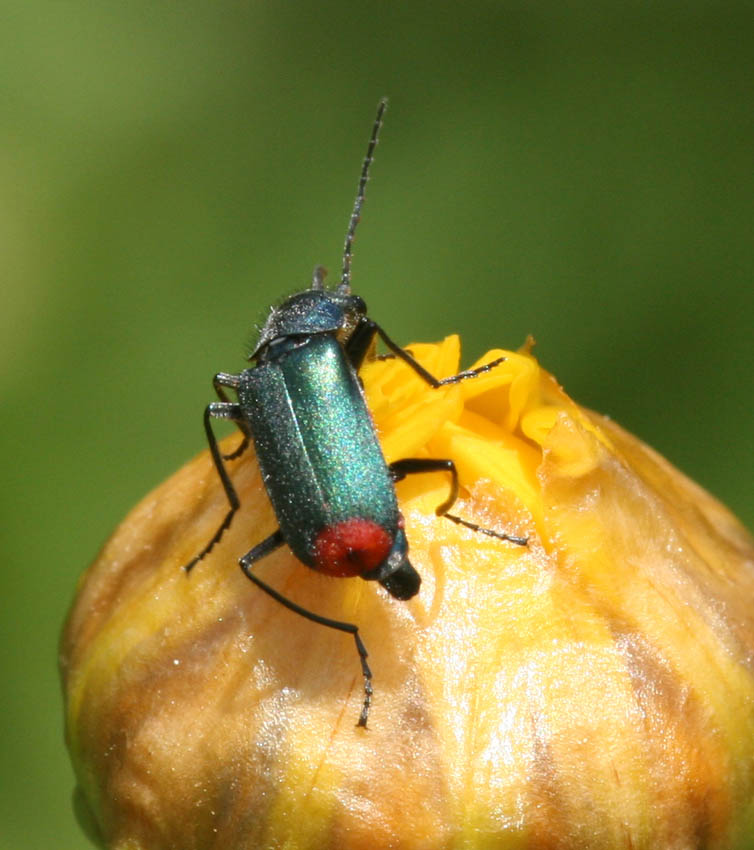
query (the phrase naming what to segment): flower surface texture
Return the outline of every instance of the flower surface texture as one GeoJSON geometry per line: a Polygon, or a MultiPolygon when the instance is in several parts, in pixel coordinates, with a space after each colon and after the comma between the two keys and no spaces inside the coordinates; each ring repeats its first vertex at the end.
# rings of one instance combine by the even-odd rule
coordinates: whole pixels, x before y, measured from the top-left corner
{"type": "MultiPolygon", "coordinates": [[[[607,419],[577,406],[526,350],[490,352],[479,362],[506,361],[473,379],[433,390],[399,359],[372,361],[360,372],[387,462],[407,457],[453,458],[460,474],[461,495],[452,512],[484,527],[529,538],[523,547],[454,524],[434,512],[449,494],[447,473],[413,475],[396,485],[413,564],[423,578],[420,593],[408,602],[395,600],[375,582],[324,576],[297,562],[284,545],[254,567],[258,575],[294,602],[327,617],[358,624],[374,675],[374,697],[367,729],[356,727],[364,689],[352,638],[299,617],[256,588],[239,570],[238,558],[276,529],[252,449],[227,464],[243,505],[219,544],[187,575],[182,568],[213,536],[228,503],[207,451],[166,481],[130,513],[81,580],[61,643],[67,736],[83,804],[103,846],[120,850],[565,850],[739,848],[754,846],[754,555],[753,540],[726,509],[657,454],[607,419]]],[[[454,336],[437,345],[410,345],[412,354],[437,377],[458,372],[459,342],[454,336]]],[[[240,439],[231,435],[222,446],[231,453],[240,439]]]]}

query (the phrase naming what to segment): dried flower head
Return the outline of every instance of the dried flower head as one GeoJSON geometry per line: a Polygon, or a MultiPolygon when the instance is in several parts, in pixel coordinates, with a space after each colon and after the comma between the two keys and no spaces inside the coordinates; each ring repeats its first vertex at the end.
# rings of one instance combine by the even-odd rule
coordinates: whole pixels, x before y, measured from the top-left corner
{"type": "MultiPolygon", "coordinates": [[[[456,512],[481,525],[530,537],[525,549],[475,533],[434,515],[447,493],[446,474],[413,476],[397,486],[414,564],[424,578],[420,594],[409,602],[396,601],[372,582],[319,576],[281,549],[259,564],[259,574],[291,599],[323,615],[360,624],[374,673],[375,695],[368,729],[356,728],[362,681],[350,638],[301,619],[257,590],[240,572],[236,559],[276,528],[252,451],[229,466],[243,505],[222,541],[188,578],[181,568],[208,540],[226,509],[225,496],[206,452],[154,491],[127,517],[83,579],[63,636],[61,652],[68,740],[80,787],[105,846],[119,850],[255,850],[515,848],[562,850],[729,848],[749,846],[754,813],[754,543],[728,511],[649,448],[607,419],[580,408],[527,351],[487,353],[480,363],[505,355],[505,363],[471,381],[433,391],[399,360],[372,362],[361,373],[387,460],[421,456],[454,458],[463,490],[456,512]]],[[[436,376],[458,371],[459,341],[453,336],[439,345],[411,345],[414,356],[436,376]]]]}

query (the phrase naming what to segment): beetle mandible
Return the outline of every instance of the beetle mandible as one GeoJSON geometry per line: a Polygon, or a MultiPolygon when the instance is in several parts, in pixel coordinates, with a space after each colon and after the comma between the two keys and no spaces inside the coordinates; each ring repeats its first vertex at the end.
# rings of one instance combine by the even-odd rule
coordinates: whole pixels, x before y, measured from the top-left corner
{"type": "Polygon", "coordinates": [[[293,295],[271,310],[249,359],[256,363],[239,374],[217,373],[212,381],[219,400],[205,407],[204,425],[211,455],[230,507],[219,528],[201,552],[184,567],[188,573],[220,540],[241,504],[224,462],[238,457],[253,440],[264,484],[279,524],[278,530],[250,550],[238,561],[245,575],[263,591],[294,612],[314,622],[353,635],[360,660],[364,683],[364,697],[357,726],[366,726],[372,695],[372,675],[357,625],[317,615],[286,598],[252,572],[253,565],[285,543],[302,563],[326,575],[378,581],[395,599],[408,600],[417,594],[422,579],[410,562],[403,518],[398,507],[394,484],[409,474],[445,471],[451,474],[450,494],[435,512],[465,527],[524,546],[527,539],[487,529],[448,513],[458,494],[458,475],[452,459],[411,458],[385,463],[357,373],[378,336],[389,350],[434,388],[473,378],[497,366],[505,358],[441,379],[435,378],[368,316],[365,301],[350,290],[353,241],[365,196],[366,185],[387,101],[382,98],[374,122],[345,239],[342,276],[335,289],[325,289],[323,267],[316,267],[310,288],[293,295]],[[231,420],[244,435],[238,449],[223,456],[212,428],[211,419],[231,420]],[[238,400],[230,401],[225,389],[234,390],[238,400]]]}

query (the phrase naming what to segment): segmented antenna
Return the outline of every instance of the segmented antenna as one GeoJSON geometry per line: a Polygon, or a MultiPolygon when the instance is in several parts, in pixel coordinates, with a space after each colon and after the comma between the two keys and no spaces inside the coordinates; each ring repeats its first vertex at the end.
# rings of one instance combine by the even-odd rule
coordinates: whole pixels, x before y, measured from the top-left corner
{"type": "Polygon", "coordinates": [[[311,288],[313,290],[324,290],[324,280],[327,274],[327,269],[320,265],[315,267],[313,272],[311,288]]]}
{"type": "Polygon", "coordinates": [[[344,249],[342,279],[336,290],[339,294],[350,294],[350,281],[352,250],[356,227],[359,223],[361,210],[365,197],[365,190],[368,179],[369,168],[373,160],[374,151],[378,141],[378,136],[382,121],[383,115],[387,106],[387,98],[381,98],[379,105],[367,151],[363,164],[358,187],[358,191],[346,236],[344,249]]]}

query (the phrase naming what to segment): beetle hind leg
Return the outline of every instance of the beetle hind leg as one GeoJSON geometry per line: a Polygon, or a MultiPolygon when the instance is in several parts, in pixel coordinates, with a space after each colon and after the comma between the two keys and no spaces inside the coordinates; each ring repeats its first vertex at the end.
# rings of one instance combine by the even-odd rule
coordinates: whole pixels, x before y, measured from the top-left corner
{"type": "Polygon", "coordinates": [[[484,527],[455,515],[446,512],[441,515],[448,520],[477,532],[522,546],[528,546],[528,537],[522,537],[501,532],[488,528],[484,527]]]}
{"type": "Polygon", "coordinates": [[[372,673],[367,660],[368,653],[359,633],[358,625],[328,618],[310,611],[288,599],[253,573],[252,569],[253,565],[285,543],[282,533],[279,529],[253,548],[239,560],[242,571],[253,583],[272,598],[293,612],[315,623],[353,635],[360,662],[364,683],[364,698],[357,726],[366,727],[373,692],[372,673]]]}
{"type": "Polygon", "coordinates": [[[458,473],[454,462],[449,459],[419,458],[407,458],[391,463],[389,468],[395,482],[402,480],[409,474],[445,471],[451,473],[451,489],[448,498],[435,509],[435,513],[455,523],[480,533],[519,545],[527,546],[528,538],[513,535],[487,528],[448,512],[458,498],[459,488],[458,473]]]}

